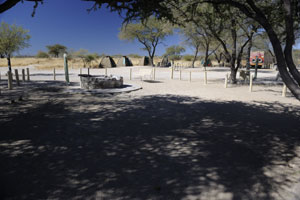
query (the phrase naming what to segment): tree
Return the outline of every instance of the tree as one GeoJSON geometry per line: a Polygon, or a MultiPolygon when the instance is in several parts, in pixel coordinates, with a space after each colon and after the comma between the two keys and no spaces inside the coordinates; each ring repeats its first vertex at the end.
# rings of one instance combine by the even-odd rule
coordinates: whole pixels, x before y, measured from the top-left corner
{"type": "Polygon", "coordinates": [[[212,36],[208,34],[208,30],[205,28],[206,24],[205,25],[206,21],[202,19],[204,18],[200,18],[200,20],[188,23],[188,24],[181,28],[181,34],[182,34],[187,38],[185,42],[188,46],[192,46],[195,50],[194,58],[193,59],[192,63],[192,67],[194,67],[194,64],[197,58],[198,52],[199,52],[203,51],[205,56],[204,59],[204,67],[206,67],[207,62],[208,64],[208,59],[210,55],[218,49],[219,45],[217,45],[212,36]],[[210,49],[213,48],[213,50],[210,49]]]}
{"type": "Polygon", "coordinates": [[[50,45],[46,46],[48,50],[48,52],[51,56],[52,55],[57,58],[57,56],[58,58],[60,54],[66,53],[67,47],[64,46],[59,44],[54,44],[56,45],[50,45]]]}
{"type": "Polygon", "coordinates": [[[172,26],[164,21],[159,21],[152,17],[149,17],[143,24],[142,22],[134,23],[127,24],[127,25],[122,27],[118,37],[122,40],[134,41],[136,40],[144,46],[143,50],[147,51],[152,65],[153,67],[153,58],[154,58],[157,45],[161,43],[166,37],[168,35],[172,34],[172,26]]]}
{"type": "MultiPolygon", "coordinates": [[[[243,14],[252,19],[262,26],[266,32],[272,45],[277,62],[279,71],[284,82],[296,98],[300,100],[300,73],[297,69],[293,60],[292,50],[294,43],[295,45],[296,34],[300,29],[300,2],[296,0],[269,1],[269,0],[256,1],[252,0],[243,0],[239,1],[233,0],[206,0],[206,2],[216,5],[227,5],[239,9],[243,14]],[[280,36],[285,35],[284,47],[280,41],[280,36]]],[[[174,23],[179,17],[172,14],[172,9],[180,10],[184,13],[193,13],[195,9],[203,4],[203,1],[178,0],[159,0],[155,1],[139,0],[134,1],[114,0],[84,0],[95,2],[93,8],[95,9],[99,8],[104,4],[111,8],[111,11],[117,11],[121,15],[125,13],[124,23],[134,19],[138,19],[142,20],[150,16],[155,16],[158,18],[166,18],[174,23]]],[[[193,20],[192,16],[191,18],[185,18],[186,22],[193,20]]],[[[182,19],[185,16],[181,16],[182,19]]]]}
{"type": "Polygon", "coordinates": [[[7,59],[9,71],[11,71],[11,57],[13,53],[18,51],[24,48],[29,46],[28,42],[30,38],[30,34],[29,36],[28,33],[29,31],[24,29],[20,26],[12,25],[10,25],[4,22],[2,22],[0,28],[0,54],[5,56],[7,59]]]}
{"type": "Polygon", "coordinates": [[[177,45],[173,45],[171,46],[166,49],[166,54],[165,52],[164,56],[168,56],[170,59],[171,60],[174,62],[174,60],[179,60],[181,59],[181,55],[180,54],[184,52],[185,52],[185,48],[181,46],[177,45]]]}
{"type": "Polygon", "coordinates": [[[49,56],[46,52],[40,51],[39,50],[36,56],[38,58],[49,58],[49,56]]]}
{"type": "MultiPolygon", "coordinates": [[[[0,3],[0,13],[2,13],[9,9],[13,7],[20,2],[24,3],[23,2],[23,0],[5,0],[7,1],[3,1],[3,3],[0,3]]],[[[33,8],[32,16],[36,15],[35,14],[36,8],[38,7],[38,3],[39,3],[43,4],[43,0],[24,0],[26,1],[30,1],[35,3],[34,7],[33,8]]]]}

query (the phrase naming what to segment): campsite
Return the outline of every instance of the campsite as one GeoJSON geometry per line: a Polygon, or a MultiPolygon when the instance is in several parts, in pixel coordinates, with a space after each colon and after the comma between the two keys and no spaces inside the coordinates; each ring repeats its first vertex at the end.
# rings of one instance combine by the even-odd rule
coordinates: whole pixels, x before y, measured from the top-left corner
{"type": "Polygon", "coordinates": [[[125,1],[67,0],[63,3],[58,0],[32,0],[16,1],[4,0],[0,5],[1,22],[0,29],[0,199],[84,199],[117,200],[293,200],[300,199],[300,137],[299,133],[300,111],[300,63],[299,22],[300,10],[294,0],[276,1],[226,1],[209,0],[205,3],[173,0],[151,1],[143,0],[125,1]]]}

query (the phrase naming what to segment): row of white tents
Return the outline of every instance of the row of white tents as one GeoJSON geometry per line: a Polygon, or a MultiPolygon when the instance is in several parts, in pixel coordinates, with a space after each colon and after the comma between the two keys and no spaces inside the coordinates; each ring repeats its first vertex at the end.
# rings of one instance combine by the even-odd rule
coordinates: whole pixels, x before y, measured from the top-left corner
{"type": "MultiPolygon", "coordinates": [[[[133,65],[130,59],[126,56],[122,56],[122,57],[118,59],[117,63],[116,64],[113,58],[109,56],[106,56],[102,58],[99,65],[99,68],[110,68],[120,66],[133,66],[133,65]]],[[[139,60],[139,66],[151,66],[151,63],[149,57],[145,56],[139,60]]],[[[161,63],[161,67],[164,62],[166,62],[163,60],[167,58],[164,58],[161,63]]]]}

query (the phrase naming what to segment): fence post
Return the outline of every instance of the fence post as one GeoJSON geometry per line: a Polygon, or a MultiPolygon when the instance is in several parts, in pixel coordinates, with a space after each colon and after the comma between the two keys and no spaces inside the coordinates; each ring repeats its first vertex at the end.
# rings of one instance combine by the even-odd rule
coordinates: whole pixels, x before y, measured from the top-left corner
{"type": "Polygon", "coordinates": [[[190,79],[189,79],[191,83],[192,79],[192,72],[190,70],[190,79]]]}
{"type": "Polygon", "coordinates": [[[174,75],[174,66],[172,66],[171,69],[171,79],[173,79],[174,75]]]}
{"type": "Polygon", "coordinates": [[[132,80],[132,68],[130,68],[130,80],[132,80]]]}
{"type": "Polygon", "coordinates": [[[180,68],[180,80],[182,80],[182,70],[180,68]]]}
{"type": "Polygon", "coordinates": [[[105,68],[105,74],[107,77],[108,72],[107,68],[105,68]]]}
{"type": "Polygon", "coordinates": [[[252,92],[253,82],[253,74],[250,74],[250,82],[249,91],[252,92]]]}
{"type": "Polygon", "coordinates": [[[283,85],[282,93],[282,97],[286,97],[287,87],[284,83],[283,85]]]}
{"type": "Polygon", "coordinates": [[[54,66],[53,71],[53,79],[56,80],[56,71],[54,66]]]}
{"type": "Polygon", "coordinates": [[[86,69],[88,70],[88,75],[90,75],[90,68],[86,69]]]}
{"type": "Polygon", "coordinates": [[[19,70],[15,69],[15,74],[17,86],[21,85],[20,84],[19,79],[18,71],[19,70]]]}
{"type": "Polygon", "coordinates": [[[22,69],[22,81],[25,82],[25,69],[22,69]]]}
{"type": "Polygon", "coordinates": [[[13,87],[12,82],[12,75],[11,71],[9,71],[7,72],[8,76],[8,89],[11,90],[12,90],[13,87]]]}
{"type": "Polygon", "coordinates": [[[228,72],[225,77],[225,83],[224,87],[227,88],[228,82],[228,72]]]}
{"type": "Polygon", "coordinates": [[[204,75],[204,84],[207,85],[207,72],[205,70],[204,75]]]}
{"type": "Polygon", "coordinates": [[[30,73],[29,68],[26,68],[27,74],[27,81],[30,81],[30,73]]]}
{"type": "Polygon", "coordinates": [[[156,74],[156,68],[154,66],[153,71],[153,80],[155,80],[156,76],[155,78],[156,74]]]}

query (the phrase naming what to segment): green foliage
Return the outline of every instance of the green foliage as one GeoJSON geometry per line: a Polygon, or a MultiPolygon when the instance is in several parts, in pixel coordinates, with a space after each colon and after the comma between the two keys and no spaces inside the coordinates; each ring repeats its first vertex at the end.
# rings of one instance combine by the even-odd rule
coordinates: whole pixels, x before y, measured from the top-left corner
{"type": "Polygon", "coordinates": [[[192,61],[194,59],[194,55],[184,55],[183,58],[185,61],[192,61]]]}
{"type": "Polygon", "coordinates": [[[61,54],[66,53],[67,47],[64,46],[59,44],[54,44],[56,45],[50,45],[46,46],[48,50],[48,54],[53,55],[55,57],[59,57],[59,55],[63,55],[61,54]]]}
{"type": "Polygon", "coordinates": [[[28,33],[29,31],[22,28],[22,27],[15,25],[10,25],[4,22],[2,22],[0,28],[0,54],[6,56],[4,57],[10,58],[13,53],[18,51],[24,48],[29,46],[28,42],[30,38],[30,34],[29,36],[28,33]]]}
{"type": "Polygon", "coordinates": [[[184,52],[185,52],[185,48],[181,46],[177,45],[172,45],[174,46],[171,46],[166,49],[166,54],[165,52],[164,56],[168,56],[170,58],[168,59],[175,60],[179,60],[181,59],[181,55],[180,54],[184,52]]]}
{"type": "Polygon", "coordinates": [[[142,49],[148,52],[151,61],[153,64],[153,58],[155,55],[155,51],[158,44],[162,41],[169,35],[173,33],[173,28],[170,24],[165,21],[158,20],[152,17],[148,19],[143,23],[141,22],[132,23],[128,24],[127,25],[122,27],[119,34],[119,38],[122,40],[126,40],[132,42],[136,40],[144,46],[142,49]]]}
{"type": "Polygon", "coordinates": [[[36,56],[38,58],[49,58],[49,56],[46,52],[40,51],[39,50],[36,56]]]}

